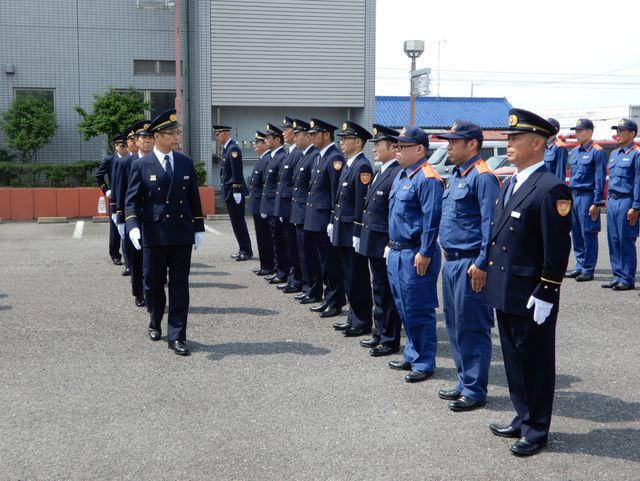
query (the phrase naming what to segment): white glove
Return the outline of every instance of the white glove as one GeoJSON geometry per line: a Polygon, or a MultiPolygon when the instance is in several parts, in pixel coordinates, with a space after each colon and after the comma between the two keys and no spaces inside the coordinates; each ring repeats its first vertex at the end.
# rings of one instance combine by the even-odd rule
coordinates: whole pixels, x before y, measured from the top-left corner
{"type": "Polygon", "coordinates": [[[360,245],[360,238],[355,236],[353,236],[352,239],[352,243],[353,247],[356,251],[359,249],[360,245]]]}
{"type": "Polygon", "coordinates": [[[279,220],[281,223],[284,222],[283,219],[283,217],[279,217],[279,220]]]}
{"type": "Polygon", "coordinates": [[[115,214],[111,214],[111,219],[113,223],[117,226],[118,225],[117,220],[117,214],[113,213],[115,214]]]}
{"type": "Polygon", "coordinates": [[[267,215],[262,213],[261,212],[260,216],[262,219],[266,219],[267,217],[267,215]]]}
{"type": "Polygon", "coordinates": [[[133,245],[136,250],[141,250],[140,239],[141,236],[140,229],[136,227],[132,229],[129,233],[129,237],[133,245]]]}
{"type": "Polygon", "coordinates": [[[110,200],[111,198],[111,191],[110,189],[105,193],[106,197],[108,197],[110,200]]]}
{"type": "Polygon", "coordinates": [[[327,233],[330,239],[332,239],[333,235],[333,224],[329,223],[327,226],[327,233]]]}
{"type": "Polygon", "coordinates": [[[237,205],[241,203],[242,195],[241,193],[233,193],[233,197],[237,205]]]}
{"type": "Polygon", "coordinates": [[[549,315],[553,307],[553,303],[550,303],[539,299],[532,296],[531,295],[527,303],[527,309],[531,309],[535,304],[534,313],[534,321],[539,325],[543,324],[549,315]]]}
{"type": "Polygon", "coordinates": [[[204,232],[195,232],[195,243],[194,248],[196,251],[201,244],[204,238],[204,232]]]}
{"type": "Polygon", "coordinates": [[[384,252],[383,254],[383,258],[385,259],[387,266],[388,264],[388,260],[391,249],[389,246],[385,246],[384,252]]]}
{"type": "Polygon", "coordinates": [[[121,238],[124,239],[125,235],[125,224],[116,224],[117,228],[121,238]]]}

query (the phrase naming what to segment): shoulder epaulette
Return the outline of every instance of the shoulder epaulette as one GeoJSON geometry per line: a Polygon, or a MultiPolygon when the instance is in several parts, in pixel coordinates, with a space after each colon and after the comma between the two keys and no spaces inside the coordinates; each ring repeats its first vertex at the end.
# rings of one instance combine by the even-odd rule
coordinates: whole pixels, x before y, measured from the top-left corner
{"type": "Polygon", "coordinates": [[[567,145],[562,140],[558,139],[555,139],[557,140],[553,143],[558,147],[564,147],[567,145]]]}
{"type": "Polygon", "coordinates": [[[603,150],[603,146],[602,148],[599,144],[596,143],[593,143],[592,146],[597,150],[603,150]]]}
{"type": "Polygon", "coordinates": [[[444,183],[442,178],[440,175],[430,163],[426,162],[422,165],[422,166],[420,170],[424,173],[425,177],[430,178],[435,178],[439,180],[444,183]]]}
{"type": "Polygon", "coordinates": [[[636,145],[633,147],[633,151],[634,150],[638,152],[640,152],[640,146],[636,145]]]}
{"type": "Polygon", "coordinates": [[[498,185],[501,186],[502,185],[500,179],[497,175],[488,165],[484,160],[480,160],[473,165],[480,174],[489,173],[493,175],[497,180],[498,181],[498,185]]]}

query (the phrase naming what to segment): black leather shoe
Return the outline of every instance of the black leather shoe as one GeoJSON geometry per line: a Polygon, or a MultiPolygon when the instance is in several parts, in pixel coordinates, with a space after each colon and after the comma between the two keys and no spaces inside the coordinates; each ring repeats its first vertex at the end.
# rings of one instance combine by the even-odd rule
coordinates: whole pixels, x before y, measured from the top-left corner
{"type": "Polygon", "coordinates": [[[617,291],[621,291],[634,290],[635,288],[635,286],[633,285],[621,283],[619,283],[611,288],[613,289],[611,290],[617,291]]]}
{"type": "Polygon", "coordinates": [[[460,398],[454,401],[449,404],[449,409],[456,412],[470,411],[482,407],[486,405],[486,401],[475,400],[466,396],[461,396],[460,398]]]}
{"type": "Polygon", "coordinates": [[[293,296],[295,300],[301,301],[303,298],[307,297],[307,294],[303,291],[293,296]]]}
{"type": "Polygon", "coordinates": [[[302,291],[303,290],[299,287],[295,287],[290,285],[287,285],[282,289],[283,293],[287,294],[298,293],[302,291]]]}
{"type": "Polygon", "coordinates": [[[454,401],[460,398],[461,394],[461,392],[454,388],[455,389],[447,389],[449,390],[442,389],[438,391],[438,395],[441,399],[454,401]]]}
{"type": "Polygon", "coordinates": [[[327,307],[328,306],[326,302],[323,302],[315,306],[313,306],[309,308],[312,312],[320,312],[324,311],[327,307]]]}
{"type": "Polygon", "coordinates": [[[427,372],[419,371],[415,371],[411,370],[405,377],[405,381],[410,383],[414,383],[423,381],[428,379],[432,377],[434,371],[425,371],[427,372]]]}
{"type": "Polygon", "coordinates": [[[565,274],[565,277],[570,278],[576,278],[581,275],[581,271],[575,270],[567,274],[565,274]]]}
{"type": "Polygon", "coordinates": [[[131,274],[131,273],[130,269],[126,268],[122,273],[122,276],[130,276],[131,274]]]}
{"type": "Polygon", "coordinates": [[[112,262],[114,265],[118,265],[118,266],[123,264],[123,261],[122,263],[121,259],[116,258],[112,258],[112,262]]]}
{"type": "Polygon", "coordinates": [[[232,259],[236,259],[240,254],[241,253],[235,253],[237,254],[233,254],[230,256],[232,259]]]}
{"type": "Polygon", "coordinates": [[[269,284],[281,284],[286,283],[286,279],[278,277],[275,277],[268,281],[269,284]]]}
{"type": "Polygon", "coordinates": [[[341,323],[337,322],[333,324],[333,328],[338,331],[346,331],[346,330],[351,328],[351,324],[347,322],[341,323]]]}
{"type": "Polygon", "coordinates": [[[169,341],[168,344],[168,348],[173,350],[176,354],[183,356],[185,356],[189,355],[189,351],[186,346],[184,342],[185,341],[169,341]]]}
{"type": "Polygon", "coordinates": [[[373,348],[377,346],[380,342],[380,340],[376,338],[371,338],[369,339],[364,339],[359,341],[360,346],[361,346],[365,348],[373,348]]]}
{"type": "Polygon", "coordinates": [[[546,446],[546,442],[536,443],[528,441],[525,437],[522,437],[512,445],[510,449],[513,454],[519,456],[532,456],[538,452],[546,446]]]}
{"type": "Polygon", "coordinates": [[[152,329],[148,329],[148,334],[151,340],[153,341],[157,341],[161,339],[161,331],[152,329]]]}
{"type": "Polygon", "coordinates": [[[143,307],[146,306],[146,303],[144,298],[142,297],[135,299],[135,305],[139,307],[143,307]]]}
{"type": "Polygon", "coordinates": [[[327,307],[325,310],[320,313],[320,317],[322,318],[326,318],[333,317],[338,315],[342,313],[342,308],[327,307]]]}
{"type": "Polygon", "coordinates": [[[282,283],[277,285],[276,284],[276,288],[279,290],[283,290],[289,285],[286,283],[282,283]]]}
{"type": "Polygon", "coordinates": [[[583,282],[592,281],[594,278],[595,277],[591,274],[581,274],[574,279],[578,282],[583,282]]]}
{"type": "Polygon", "coordinates": [[[258,276],[266,276],[275,274],[275,271],[273,270],[259,269],[254,273],[258,276]]]}
{"type": "Polygon", "coordinates": [[[617,284],[618,286],[619,282],[615,280],[612,280],[612,281],[605,283],[601,284],[601,287],[604,288],[614,288],[617,284]]]}
{"type": "Polygon", "coordinates": [[[274,271],[273,273],[264,277],[264,280],[268,282],[277,277],[277,272],[274,271]]]}
{"type": "Polygon", "coordinates": [[[350,329],[346,329],[343,333],[345,337],[357,337],[372,333],[371,332],[371,329],[360,329],[348,328],[350,329]]]}
{"type": "Polygon", "coordinates": [[[390,347],[390,346],[379,345],[370,350],[370,355],[373,357],[380,357],[390,355],[399,352],[399,348],[390,347]]]}
{"type": "Polygon", "coordinates": [[[306,296],[303,297],[299,300],[300,304],[314,304],[322,301],[322,298],[315,298],[304,295],[306,296]]]}
{"type": "Polygon", "coordinates": [[[253,258],[253,256],[248,254],[240,254],[234,259],[237,261],[245,261],[249,260],[253,258]]]}
{"type": "Polygon", "coordinates": [[[489,426],[491,432],[495,435],[501,437],[514,438],[518,438],[522,435],[520,429],[513,428],[511,425],[502,425],[495,423],[491,423],[489,426]]]}
{"type": "Polygon", "coordinates": [[[410,371],[411,369],[411,363],[407,361],[401,360],[396,360],[394,361],[390,361],[388,364],[391,369],[397,370],[401,370],[410,371]]]}

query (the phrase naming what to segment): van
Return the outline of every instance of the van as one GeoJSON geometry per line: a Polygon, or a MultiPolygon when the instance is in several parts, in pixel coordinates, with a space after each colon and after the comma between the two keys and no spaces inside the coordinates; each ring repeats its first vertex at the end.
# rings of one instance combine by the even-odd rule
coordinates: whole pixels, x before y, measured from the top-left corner
{"type": "MultiPolygon", "coordinates": [[[[446,183],[455,165],[448,157],[447,147],[448,143],[442,142],[435,142],[430,144],[430,152],[433,148],[433,152],[429,157],[428,161],[441,176],[446,183]]],[[[497,141],[484,141],[480,153],[481,157],[486,160],[491,157],[506,154],[507,144],[507,140],[499,140],[497,141]]]]}

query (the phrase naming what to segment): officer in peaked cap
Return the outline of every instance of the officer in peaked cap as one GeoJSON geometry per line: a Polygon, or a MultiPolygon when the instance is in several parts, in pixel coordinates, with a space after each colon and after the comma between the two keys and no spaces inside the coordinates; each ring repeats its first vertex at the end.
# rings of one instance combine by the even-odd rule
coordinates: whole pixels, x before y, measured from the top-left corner
{"type": "Polygon", "coordinates": [[[361,226],[363,209],[367,189],[373,178],[372,165],[363,152],[365,142],[373,137],[367,130],[353,121],[345,120],[338,134],[341,138],[341,147],[344,155],[348,159],[339,179],[339,185],[328,229],[332,244],[337,249],[343,270],[343,280],[344,288],[350,307],[346,322],[334,323],[334,329],[341,331],[347,337],[355,337],[370,333],[372,326],[372,297],[367,258],[355,252],[360,240],[354,234],[355,225],[361,226]]]}
{"type": "Polygon", "coordinates": [[[216,140],[223,148],[220,171],[222,194],[222,198],[226,204],[232,226],[239,248],[238,253],[231,256],[237,261],[244,261],[252,258],[253,252],[245,218],[245,197],[248,192],[243,172],[242,151],[230,134],[231,128],[225,125],[214,125],[213,129],[216,140]]]}
{"type": "MultiPolygon", "coordinates": [[[[553,135],[548,138],[545,151],[545,158],[544,156],[545,165],[549,171],[556,175],[560,180],[564,181],[566,174],[566,167],[568,155],[568,151],[563,140],[558,139],[556,135],[553,135]]],[[[548,118],[547,120],[558,132],[560,129],[559,121],[553,118],[548,118]]]]}
{"type": "Polygon", "coordinates": [[[175,150],[180,146],[181,132],[175,109],[169,109],[155,118],[145,129],[148,134],[153,136],[155,144],[152,151],[135,161],[131,167],[130,181],[126,199],[125,212],[128,235],[135,249],[144,249],[144,287],[150,319],[148,333],[151,340],[156,341],[161,338],[161,324],[166,307],[165,284],[168,276],[169,301],[167,346],[180,356],[189,355],[189,350],[185,343],[189,302],[189,289],[188,280],[190,269],[192,247],[198,248],[204,238],[204,221],[198,187],[197,177],[192,159],[175,150]]]}
{"type": "Polygon", "coordinates": [[[389,355],[398,352],[400,343],[401,321],[391,293],[384,254],[389,238],[389,195],[394,179],[401,168],[396,161],[396,145],[399,132],[380,124],[373,124],[373,150],[374,160],[383,164],[369,184],[362,209],[362,225],[354,224],[355,252],[368,258],[372,284],[374,333],[371,338],[360,340],[360,346],[371,349],[369,354],[376,357],[389,355]]]}
{"type": "Polygon", "coordinates": [[[319,312],[321,317],[332,317],[340,314],[345,303],[344,288],[342,277],[342,270],[337,249],[331,244],[327,230],[330,221],[332,208],[338,192],[340,175],[345,163],[345,158],[334,143],[334,133],[337,127],[321,119],[311,118],[309,123],[312,143],[320,151],[314,162],[311,178],[304,223],[304,230],[309,232],[320,262],[323,281],[325,286],[324,299],[321,303],[310,308],[313,312],[319,312]]]}
{"type": "Polygon", "coordinates": [[[634,289],[637,264],[636,239],[639,233],[638,212],[640,208],[640,148],[634,142],[638,128],[635,121],[624,118],[611,128],[617,132],[616,139],[620,147],[611,153],[608,165],[609,175],[607,210],[607,233],[611,266],[613,273],[613,280],[601,286],[618,291],[630,290],[634,289]]]}
{"type": "Polygon", "coordinates": [[[555,334],[561,283],[568,261],[570,249],[570,230],[571,196],[568,186],[543,166],[547,138],[557,133],[556,127],[536,114],[520,109],[510,109],[507,156],[517,168],[517,172],[502,188],[495,207],[488,253],[486,293],[486,302],[495,308],[509,389],[516,415],[510,423],[503,425],[492,423],[489,428],[494,435],[519,439],[510,447],[513,454],[523,456],[535,454],[546,445],[551,418],[555,380],[555,334]]]}
{"type": "Polygon", "coordinates": [[[593,280],[598,254],[598,233],[601,229],[600,207],[604,205],[604,191],[607,159],[604,150],[592,140],[594,126],[591,120],[582,118],[570,129],[576,131],[576,138],[580,145],[572,149],[569,156],[570,174],[569,186],[573,197],[572,224],[572,236],[574,252],[576,260],[576,267],[568,276],[580,282],[593,280]]]}

